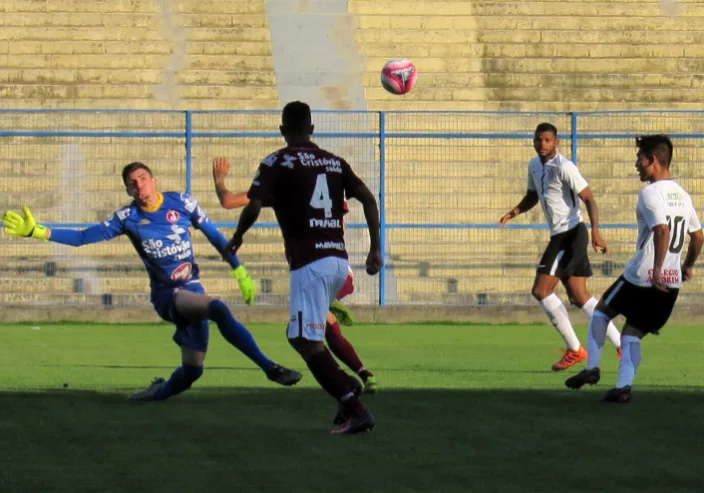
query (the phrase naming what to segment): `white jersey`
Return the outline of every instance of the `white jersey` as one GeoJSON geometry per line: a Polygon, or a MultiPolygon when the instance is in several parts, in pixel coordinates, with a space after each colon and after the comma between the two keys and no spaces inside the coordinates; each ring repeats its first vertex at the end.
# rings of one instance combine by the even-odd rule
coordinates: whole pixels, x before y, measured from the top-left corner
{"type": "Polygon", "coordinates": [[[648,185],[640,191],[636,208],[636,214],[638,226],[637,251],[635,255],[626,266],[623,277],[630,283],[644,287],[652,285],[652,271],[654,260],[654,244],[652,230],[656,225],[668,225],[670,229],[669,244],[663,265],[662,280],[668,287],[677,288],[681,287],[681,255],[685,242],[686,233],[701,230],[701,225],[689,194],[676,182],[669,180],[661,180],[648,185]]]}
{"type": "Polygon", "coordinates": [[[531,160],[529,164],[527,185],[527,189],[538,193],[539,199],[549,227],[551,236],[568,231],[582,222],[582,216],[578,194],[587,188],[588,184],[579,171],[577,166],[558,152],[555,157],[543,164],[538,156],[531,160]]]}

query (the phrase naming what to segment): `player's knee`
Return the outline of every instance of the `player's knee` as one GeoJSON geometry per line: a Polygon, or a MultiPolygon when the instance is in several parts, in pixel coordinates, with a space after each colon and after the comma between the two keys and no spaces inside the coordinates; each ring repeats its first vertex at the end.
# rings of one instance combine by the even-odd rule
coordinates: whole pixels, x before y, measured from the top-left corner
{"type": "Polygon", "coordinates": [[[298,337],[296,338],[289,338],[289,342],[294,349],[307,361],[311,357],[316,354],[325,350],[325,346],[323,342],[315,341],[310,341],[303,338],[298,337]]]}
{"type": "Polygon", "coordinates": [[[230,314],[229,308],[221,300],[216,298],[211,301],[208,306],[208,313],[209,319],[218,322],[222,320],[230,314]]]}
{"type": "Polygon", "coordinates": [[[203,366],[197,366],[183,365],[185,377],[189,384],[189,386],[201,377],[204,371],[203,366]]]}
{"type": "Polygon", "coordinates": [[[552,294],[552,290],[551,290],[539,285],[537,285],[532,287],[531,293],[533,296],[537,301],[541,301],[547,297],[551,294],[552,294]]]}

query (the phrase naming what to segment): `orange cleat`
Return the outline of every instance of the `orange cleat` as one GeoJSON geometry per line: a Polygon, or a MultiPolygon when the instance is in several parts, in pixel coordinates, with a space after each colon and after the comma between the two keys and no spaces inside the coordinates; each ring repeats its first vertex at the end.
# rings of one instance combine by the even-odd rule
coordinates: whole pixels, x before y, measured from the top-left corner
{"type": "Polygon", "coordinates": [[[617,357],[620,361],[622,358],[622,347],[620,346],[616,348],[617,352],[617,357]]]}
{"type": "Polygon", "coordinates": [[[585,348],[580,346],[580,348],[576,351],[569,349],[565,350],[563,357],[556,363],[552,367],[552,371],[562,371],[567,369],[580,362],[585,361],[588,357],[588,353],[585,348]]]}

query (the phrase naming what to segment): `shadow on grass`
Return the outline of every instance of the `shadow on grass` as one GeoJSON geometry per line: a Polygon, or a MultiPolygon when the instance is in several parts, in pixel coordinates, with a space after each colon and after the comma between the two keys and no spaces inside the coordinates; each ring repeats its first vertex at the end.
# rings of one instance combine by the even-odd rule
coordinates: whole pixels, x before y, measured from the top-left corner
{"type": "Polygon", "coordinates": [[[704,452],[700,422],[704,411],[704,394],[688,390],[638,389],[633,401],[625,406],[598,402],[605,388],[583,392],[510,390],[393,390],[363,398],[377,417],[377,430],[355,437],[328,436],[335,405],[320,389],[276,388],[196,388],[166,402],[132,403],[119,394],[77,390],[1,392],[0,445],[3,456],[0,492],[67,492],[269,492],[541,492],[562,491],[567,480],[570,492],[610,492],[701,491],[700,460],[704,452]]]}
{"type": "MultiPolygon", "coordinates": [[[[513,374],[555,374],[552,370],[497,369],[477,368],[456,368],[420,367],[416,368],[408,367],[391,368],[382,366],[376,366],[375,370],[386,373],[391,372],[416,373],[441,373],[445,374],[462,373],[513,374]]],[[[93,368],[126,370],[124,369],[147,370],[165,370],[174,371],[175,365],[109,365],[87,364],[63,364],[48,364],[36,365],[43,367],[66,368],[93,368]]],[[[251,366],[244,367],[232,366],[208,366],[206,361],[205,370],[210,371],[243,371],[262,372],[259,368],[251,366]]]]}

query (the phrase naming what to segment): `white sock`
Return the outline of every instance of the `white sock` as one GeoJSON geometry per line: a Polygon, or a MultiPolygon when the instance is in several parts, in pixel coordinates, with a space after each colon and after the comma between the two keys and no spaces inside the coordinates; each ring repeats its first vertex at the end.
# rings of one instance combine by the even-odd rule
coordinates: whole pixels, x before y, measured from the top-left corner
{"type": "MultiPolygon", "coordinates": [[[[614,346],[618,348],[621,344],[620,339],[620,334],[616,326],[610,321],[607,328],[606,336],[614,346]]],[[[594,310],[598,303],[597,298],[591,297],[582,307],[583,311],[590,320],[593,314],[594,310]]]]}
{"type": "Polygon", "coordinates": [[[594,311],[590,321],[588,333],[588,354],[587,369],[599,368],[601,356],[606,337],[607,327],[610,322],[609,317],[601,311],[598,310],[594,311]]]}
{"type": "Polygon", "coordinates": [[[555,293],[554,292],[539,302],[547,314],[550,321],[563,338],[568,349],[576,351],[581,347],[581,345],[570,321],[566,307],[555,293]]]}
{"type": "Polygon", "coordinates": [[[639,365],[641,361],[641,341],[637,336],[622,336],[623,354],[619,368],[619,377],[616,386],[617,388],[621,388],[632,385],[639,365]]]}

